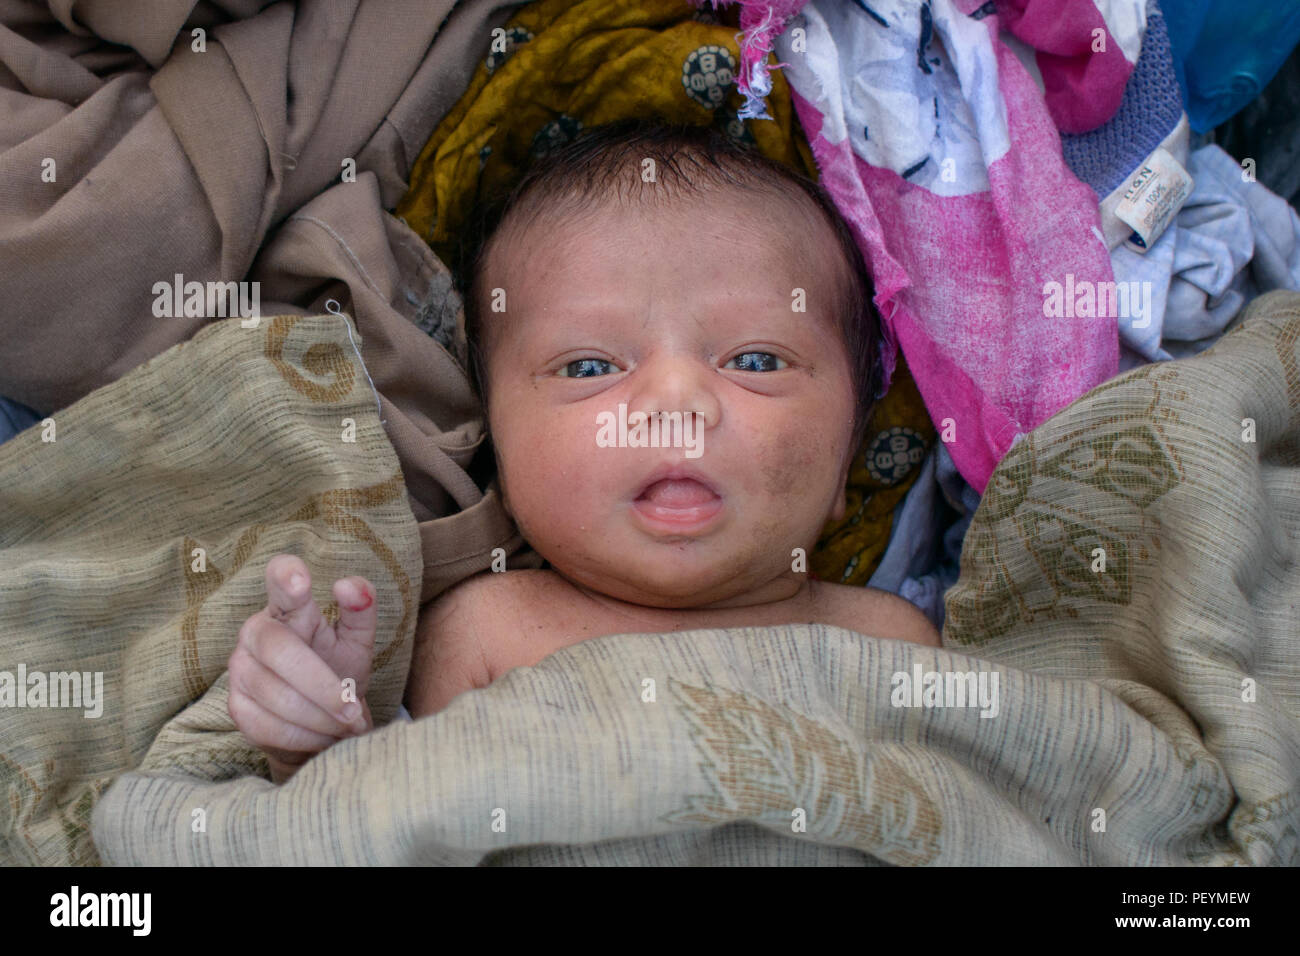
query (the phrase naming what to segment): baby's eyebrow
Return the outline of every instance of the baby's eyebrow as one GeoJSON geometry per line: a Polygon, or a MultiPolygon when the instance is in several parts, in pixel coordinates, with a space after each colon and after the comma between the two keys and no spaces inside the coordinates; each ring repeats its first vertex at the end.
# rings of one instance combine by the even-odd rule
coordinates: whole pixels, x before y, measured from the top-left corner
{"type": "MultiPolygon", "coordinates": [[[[732,315],[743,317],[765,314],[777,315],[800,314],[812,310],[813,302],[805,290],[797,287],[787,294],[729,296],[719,297],[710,301],[692,304],[691,312],[704,316],[732,315]]],[[[620,299],[609,303],[574,305],[565,305],[564,314],[575,319],[604,319],[621,314],[634,319],[640,310],[637,304],[620,299]]],[[[830,308],[830,303],[825,303],[826,308],[830,308]]]]}
{"type": "MultiPolygon", "coordinates": [[[[828,296],[815,294],[810,286],[794,286],[789,289],[762,290],[739,289],[689,300],[686,307],[695,325],[732,334],[748,326],[784,331],[803,327],[819,318],[834,322],[839,304],[828,296]]],[[[620,295],[580,294],[572,298],[561,296],[532,302],[525,310],[530,320],[526,324],[528,338],[536,336],[549,340],[555,336],[570,333],[576,328],[610,330],[614,327],[642,329],[669,318],[664,306],[647,313],[645,304],[620,295]]]]}
{"type": "MultiPolygon", "coordinates": [[[[773,303],[732,304],[723,309],[695,308],[685,319],[693,326],[707,332],[712,331],[722,335],[733,335],[753,330],[753,334],[785,332],[806,327],[814,317],[773,303]]],[[[575,330],[609,332],[609,333],[639,331],[661,326],[671,318],[662,313],[637,315],[636,310],[624,309],[604,310],[565,310],[565,325],[543,321],[532,326],[530,333],[548,339],[572,334],[575,330]]]]}

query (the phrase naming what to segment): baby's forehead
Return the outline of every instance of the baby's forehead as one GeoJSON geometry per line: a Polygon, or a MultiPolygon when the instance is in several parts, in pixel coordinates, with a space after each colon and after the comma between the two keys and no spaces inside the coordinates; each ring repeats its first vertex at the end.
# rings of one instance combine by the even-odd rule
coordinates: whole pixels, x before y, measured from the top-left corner
{"type": "Polygon", "coordinates": [[[845,311],[853,281],[851,266],[833,228],[813,200],[795,187],[784,193],[752,184],[747,187],[722,185],[685,193],[658,195],[645,190],[595,200],[573,201],[573,196],[553,196],[507,212],[492,237],[474,284],[478,319],[472,330],[485,357],[495,353],[503,335],[515,341],[519,333],[532,338],[558,313],[571,317],[579,299],[587,298],[593,314],[600,315],[600,295],[616,309],[624,308],[620,290],[637,284],[640,271],[658,269],[667,278],[657,289],[671,286],[691,308],[703,308],[732,289],[744,307],[784,312],[786,318],[811,323],[818,335],[832,337],[845,346],[845,311]],[[666,268],[666,248],[679,243],[690,249],[681,271],[666,268]],[[682,271],[698,277],[703,269],[721,281],[683,281],[682,271]]]}
{"type": "Polygon", "coordinates": [[[733,265],[756,276],[772,269],[808,284],[817,284],[834,272],[837,283],[844,274],[844,256],[832,226],[807,195],[779,191],[767,183],[755,182],[747,187],[716,185],[687,193],[678,192],[664,196],[643,190],[640,196],[624,194],[575,202],[568,196],[543,197],[535,204],[506,217],[491,241],[483,271],[519,280],[559,263],[581,267],[586,259],[616,259],[611,249],[636,261],[669,256],[681,245],[691,246],[710,263],[733,265]]]}

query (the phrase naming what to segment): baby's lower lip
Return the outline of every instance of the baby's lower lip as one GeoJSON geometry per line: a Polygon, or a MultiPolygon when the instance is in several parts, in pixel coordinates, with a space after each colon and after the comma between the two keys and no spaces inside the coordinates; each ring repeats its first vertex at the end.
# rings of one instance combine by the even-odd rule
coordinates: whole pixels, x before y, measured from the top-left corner
{"type": "Polygon", "coordinates": [[[678,479],[656,483],[633,502],[633,508],[648,526],[654,529],[678,534],[702,529],[721,513],[724,500],[702,484],[691,479],[678,479]]]}

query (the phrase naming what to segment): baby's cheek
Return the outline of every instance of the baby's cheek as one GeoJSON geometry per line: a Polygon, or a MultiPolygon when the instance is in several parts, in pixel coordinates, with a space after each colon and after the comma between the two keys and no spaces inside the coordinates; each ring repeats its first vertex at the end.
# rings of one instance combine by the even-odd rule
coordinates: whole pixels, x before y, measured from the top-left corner
{"type": "Polygon", "coordinates": [[[816,430],[792,430],[762,439],[759,470],[765,494],[785,500],[797,495],[806,496],[823,480],[825,471],[835,466],[829,460],[834,450],[817,437],[816,430]]]}
{"type": "Polygon", "coordinates": [[[583,434],[570,423],[553,415],[520,428],[517,422],[503,436],[498,448],[516,522],[534,547],[539,547],[532,537],[551,539],[590,524],[592,502],[600,500],[601,463],[595,460],[594,426],[591,435],[583,434]]]}

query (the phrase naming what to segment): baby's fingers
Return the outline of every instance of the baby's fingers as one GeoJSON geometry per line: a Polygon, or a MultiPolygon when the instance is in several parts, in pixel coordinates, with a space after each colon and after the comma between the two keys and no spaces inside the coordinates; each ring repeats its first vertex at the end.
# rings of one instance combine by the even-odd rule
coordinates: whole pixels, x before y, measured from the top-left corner
{"type": "Polygon", "coordinates": [[[241,636],[240,644],[254,660],[277,676],[325,713],[331,715],[346,728],[361,729],[360,706],[355,702],[345,703],[343,693],[343,683],[336,673],[307,645],[292,631],[278,622],[257,614],[246,626],[246,633],[241,636]]]}
{"type": "Polygon", "coordinates": [[[253,744],[265,751],[275,751],[285,757],[300,754],[316,754],[337,742],[335,737],[322,734],[288,723],[259,704],[248,695],[232,687],[228,702],[228,710],[237,727],[253,744]]]}
{"type": "Polygon", "coordinates": [[[363,577],[355,576],[336,581],[333,587],[333,594],[339,606],[339,617],[335,627],[336,637],[365,655],[367,659],[373,652],[375,638],[376,618],[375,593],[373,586],[363,577]]]}
{"type": "Polygon", "coordinates": [[[330,741],[350,735],[354,729],[306,698],[292,686],[248,654],[237,650],[229,665],[232,693],[238,691],[283,722],[313,733],[329,737],[330,741]]]}
{"type": "Polygon", "coordinates": [[[321,613],[311,596],[311,576],[306,564],[302,559],[290,554],[278,554],[268,562],[265,572],[265,583],[267,595],[267,612],[271,618],[286,625],[304,641],[311,642],[322,623],[321,613]]]}

